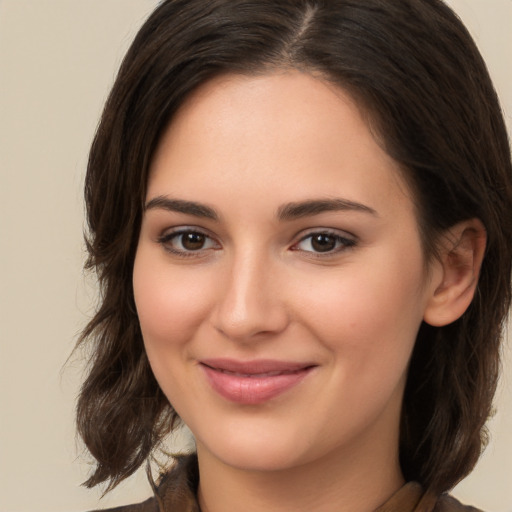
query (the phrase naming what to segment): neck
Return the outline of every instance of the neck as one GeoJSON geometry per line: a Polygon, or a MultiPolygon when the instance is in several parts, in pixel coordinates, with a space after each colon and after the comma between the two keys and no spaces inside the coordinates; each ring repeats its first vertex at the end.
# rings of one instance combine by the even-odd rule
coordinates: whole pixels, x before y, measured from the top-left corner
{"type": "Polygon", "coordinates": [[[382,443],[382,437],[376,436],[375,441],[364,447],[363,453],[352,444],[351,449],[331,453],[315,461],[276,471],[255,471],[234,467],[224,463],[198,444],[200,483],[198,497],[202,512],[223,512],[227,510],[243,510],[247,512],[259,512],[271,510],[275,512],[308,512],[312,510],[319,512],[372,512],[402,486],[404,482],[398,460],[398,444],[382,443]]]}

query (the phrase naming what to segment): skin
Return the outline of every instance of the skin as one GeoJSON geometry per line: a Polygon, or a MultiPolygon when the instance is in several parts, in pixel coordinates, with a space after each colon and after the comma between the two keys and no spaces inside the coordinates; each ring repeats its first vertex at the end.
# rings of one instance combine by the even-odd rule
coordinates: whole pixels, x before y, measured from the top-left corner
{"type": "MultiPolygon", "coordinates": [[[[199,495],[202,511],[372,511],[404,484],[398,461],[399,418],[407,369],[418,328],[426,316],[435,324],[437,310],[446,315],[439,323],[449,321],[459,310],[447,314],[446,270],[439,261],[426,270],[413,202],[396,164],[374,140],[356,104],[341,90],[295,70],[255,77],[225,76],[210,81],[189,97],[163,136],[151,166],[145,211],[134,267],[134,293],[146,349],[154,374],[169,400],[196,437],[201,477],[199,495]],[[262,403],[242,404],[228,400],[212,389],[200,362],[219,357],[243,361],[263,359],[309,363],[315,366],[296,386],[262,403]],[[289,205],[313,200],[338,201],[330,210],[295,212],[289,205]],[[324,233],[327,252],[318,252],[311,236],[324,233]],[[199,232],[188,246],[182,232],[199,232]]],[[[469,287],[458,273],[449,282],[454,296],[453,284],[469,287]]],[[[474,237],[466,236],[471,255],[474,237]]]]}

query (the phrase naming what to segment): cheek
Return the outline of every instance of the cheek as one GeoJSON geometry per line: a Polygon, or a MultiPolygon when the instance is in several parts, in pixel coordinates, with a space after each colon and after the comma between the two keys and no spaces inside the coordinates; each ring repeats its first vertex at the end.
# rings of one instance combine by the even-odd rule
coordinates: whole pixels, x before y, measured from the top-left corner
{"type": "Polygon", "coordinates": [[[330,274],[311,282],[301,306],[309,327],[331,350],[343,352],[343,358],[353,355],[355,359],[374,359],[381,356],[385,359],[397,356],[397,352],[404,356],[399,359],[407,358],[415,340],[423,316],[424,302],[421,291],[423,270],[420,257],[415,264],[408,263],[404,257],[387,257],[380,261],[386,261],[386,265],[361,260],[342,268],[334,275],[330,274]]]}
{"type": "Polygon", "coordinates": [[[134,296],[142,332],[148,352],[154,349],[164,350],[167,346],[170,349],[187,341],[192,335],[206,315],[210,301],[207,283],[196,270],[188,269],[179,272],[175,271],[171,272],[168,265],[160,264],[152,258],[142,249],[138,252],[135,260],[133,278],[134,296]]]}

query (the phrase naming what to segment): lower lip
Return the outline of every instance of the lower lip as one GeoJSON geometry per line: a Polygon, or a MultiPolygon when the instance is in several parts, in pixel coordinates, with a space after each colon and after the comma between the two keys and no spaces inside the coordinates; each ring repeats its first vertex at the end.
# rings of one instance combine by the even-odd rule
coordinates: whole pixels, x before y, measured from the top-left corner
{"type": "Polygon", "coordinates": [[[224,398],[232,402],[249,405],[261,404],[274,398],[286,392],[298,384],[312,371],[313,367],[304,368],[293,372],[270,376],[242,376],[221,371],[202,364],[201,366],[212,388],[220,395],[224,398]]]}

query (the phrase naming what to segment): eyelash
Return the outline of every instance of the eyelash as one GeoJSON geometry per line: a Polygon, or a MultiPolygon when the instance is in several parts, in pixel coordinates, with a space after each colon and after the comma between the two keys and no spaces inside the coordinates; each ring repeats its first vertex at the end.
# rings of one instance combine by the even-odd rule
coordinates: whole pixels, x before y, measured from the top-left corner
{"type": "MultiPolygon", "coordinates": [[[[220,248],[219,244],[215,242],[213,238],[202,231],[194,228],[181,228],[175,231],[165,233],[157,239],[158,243],[168,252],[179,257],[185,258],[190,257],[197,257],[204,255],[204,251],[214,249],[220,248]],[[205,241],[211,241],[218,247],[208,247],[206,248],[202,247],[196,250],[178,249],[174,248],[171,244],[173,240],[178,239],[186,235],[197,235],[204,237],[205,241]]],[[[180,243],[183,247],[183,238],[180,243]]]]}
{"type": "MultiPolygon", "coordinates": [[[[212,237],[200,230],[193,228],[181,228],[175,231],[165,233],[158,237],[157,242],[168,252],[181,258],[198,257],[204,256],[204,251],[215,250],[219,249],[220,245],[212,237]],[[210,241],[210,247],[201,247],[196,250],[186,249],[177,249],[172,246],[172,241],[184,236],[185,235],[197,235],[204,238],[206,242],[210,241]]],[[[349,238],[338,233],[330,230],[323,229],[309,232],[298,241],[291,246],[290,250],[303,252],[312,257],[319,258],[327,258],[335,255],[352,248],[357,245],[357,240],[353,238],[349,238]],[[333,239],[335,246],[333,249],[324,252],[311,250],[300,249],[299,245],[309,239],[312,245],[314,236],[321,236],[333,239]]],[[[181,244],[183,248],[183,239],[181,239],[181,244]]]]}
{"type": "Polygon", "coordinates": [[[316,230],[308,233],[292,246],[291,250],[304,252],[313,257],[318,258],[328,258],[329,256],[333,256],[357,246],[357,240],[354,238],[350,238],[341,235],[337,232],[325,229],[323,230],[316,230]],[[307,240],[310,240],[310,245],[313,244],[313,238],[316,236],[322,236],[332,238],[335,244],[335,248],[324,252],[318,251],[310,251],[298,248],[299,244],[300,244],[307,240]]]}

